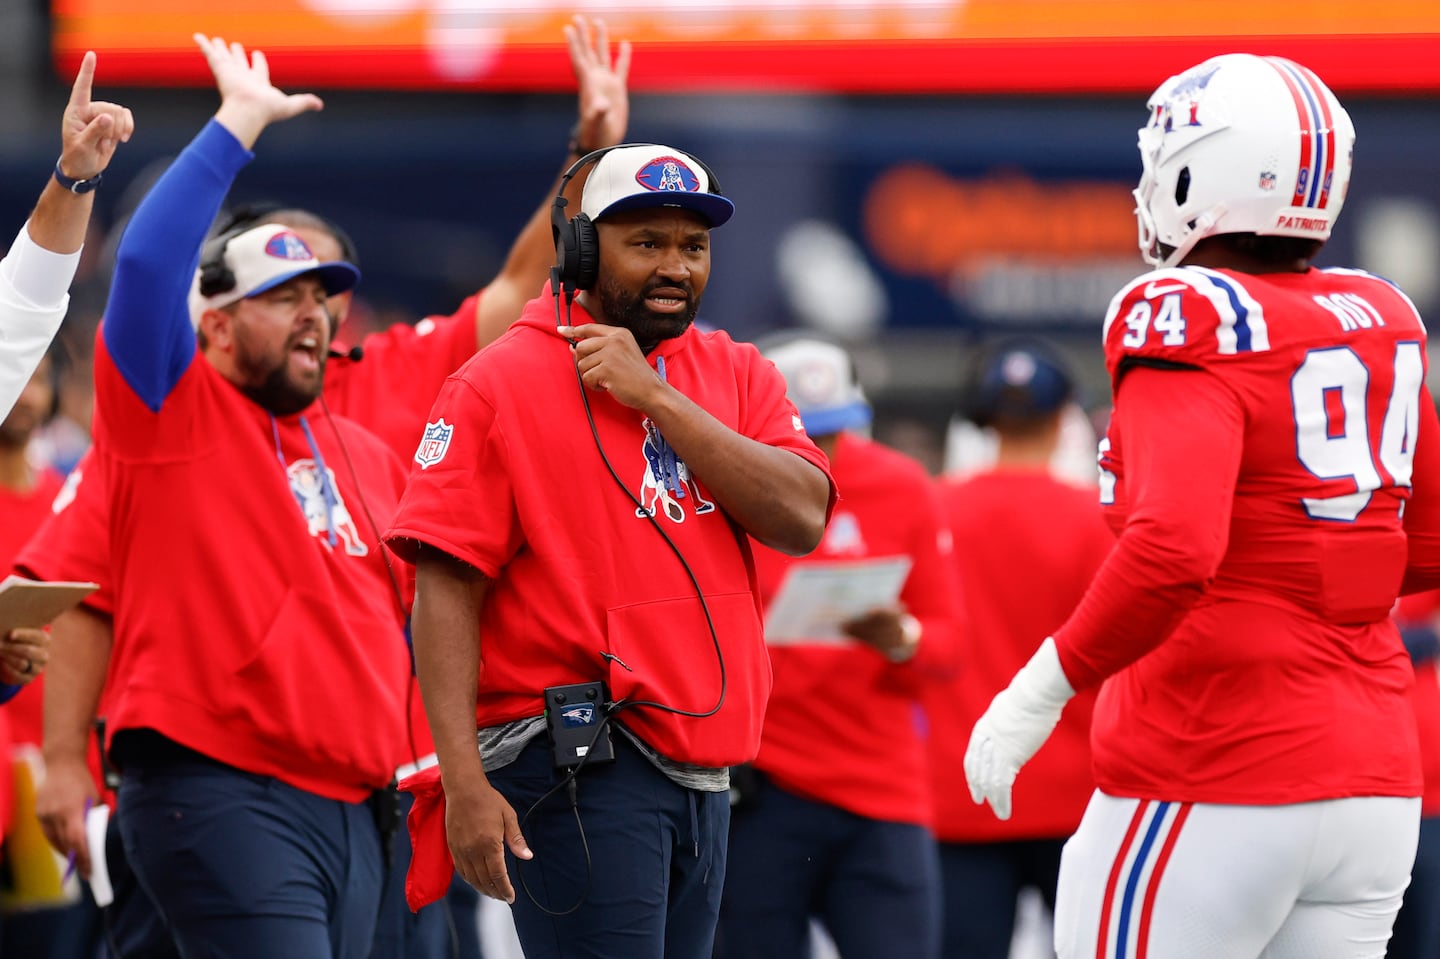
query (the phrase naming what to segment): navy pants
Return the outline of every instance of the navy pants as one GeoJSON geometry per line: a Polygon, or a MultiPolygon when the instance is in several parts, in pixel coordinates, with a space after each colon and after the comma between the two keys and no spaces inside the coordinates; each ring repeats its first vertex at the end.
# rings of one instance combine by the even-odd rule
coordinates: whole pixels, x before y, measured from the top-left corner
{"type": "Polygon", "coordinates": [[[1418,847],[1410,885],[1405,892],[1402,906],[1396,919],[1387,954],[1388,959],[1437,959],[1440,955],[1440,816],[1421,819],[1418,847]]]}
{"type": "Polygon", "coordinates": [[[0,956],[4,959],[93,959],[101,936],[100,914],[86,887],[79,901],[70,905],[9,914],[0,921],[0,956]]]}
{"type": "Polygon", "coordinates": [[[748,799],[733,813],[729,851],[730,868],[724,895],[716,955],[725,959],[793,959],[809,955],[810,918],[815,917],[827,928],[841,956],[851,959],[894,956],[909,959],[932,959],[939,954],[940,921],[936,845],[928,830],[918,825],[875,820],[793,794],[761,775],[748,799]]]}
{"type": "Polygon", "coordinates": [[[447,952],[448,959],[484,959],[479,932],[480,893],[457,874],[453,878],[446,900],[446,907],[449,911],[451,925],[455,931],[456,946],[453,956],[447,952]]]}
{"type": "Polygon", "coordinates": [[[539,797],[561,781],[544,735],[528,745],[514,763],[488,774],[491,783],[515,809],[534,859],[520,864],[506,849],[507,863],[517,897],[511,912],[527,959],[710,959],[725,870],[729,809],[727,792],[702,792],[681,787],[663,775],[617,731],[614,763],[582,767],[578,779],[578,818],[563,787],[533,811],[539,797]],[[563,917],[545,913],[572,910],[563,917]]]}
{"type": "Polygon", "coordinates": [[[325,799],[268,777],[250,774],[197,756],[126,761],[118,801],[120,829],[126,856],[146,894],[160,911],[183,959],[322,959],[366,959],[370,955],[381,894],[382,870],[379,834],[369,805],[325,799]]]}
{"type": "MultiPolygon", "coordinates": [[[[107,868],[115,900],[104,910],[107,948],[118,952],[118,959],[179,959],[179,953],[158,909],[141,887],[125,853],[117,816],[112,816],[108,823],[105,843],[107,868]]],[[[106,959],[117,959],[105,951],[106,959]]]]}
{"type": "Polygon", "coordinates": [[[1041,895],[1046,905],[1053,913],[1061,853],[1065,840],[1056,838],[987,843],[940,843],[940,856],[944,911],[943,958],[948,959],[1008,959],[1014,932],[1018,894],[1025,887],[1034,887],[1041,895]]]}
{"type": "Polygon", "coordinates": [[[414,797],[403,791],[400,795],[402,826],[392,838],[392,863],[386,873],[379,912],[376,922],[375,940],[370,959],[451,959],[455,951],[448,914],[449,905],[443,901],[431,904],[414,913],[410,911],[405,898],[405,878],[411,859],[411,845],[408,829],[404,828],[414,797]]]}

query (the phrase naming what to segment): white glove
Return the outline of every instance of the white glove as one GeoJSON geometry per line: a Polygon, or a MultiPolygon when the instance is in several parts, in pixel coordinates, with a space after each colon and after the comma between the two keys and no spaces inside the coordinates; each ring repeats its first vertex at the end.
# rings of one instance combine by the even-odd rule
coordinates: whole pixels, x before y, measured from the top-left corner
{"type": "Polygon", "coordinates": [[[1011,813],[1011,788],[1020,769],[1046,741],[1058,722],[1065,704],[1075,693],[1060,664],[1053,638],[1047,637],[1033,656],[1015,676],[1008,687],[995,696],[990,705],[974,726],[964,759],[964,770],[973,801],[979,805],[988,799],[998,819],[1008,820],[1011,813]]]}

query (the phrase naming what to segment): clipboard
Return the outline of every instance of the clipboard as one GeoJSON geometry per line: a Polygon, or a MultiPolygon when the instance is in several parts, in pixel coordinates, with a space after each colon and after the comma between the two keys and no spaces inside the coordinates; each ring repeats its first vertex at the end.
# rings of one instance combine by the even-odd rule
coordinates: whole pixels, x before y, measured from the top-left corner
{"type": "Polygon", "coordinates": [[[855,641],[841,632],[841,624],[874,608],[894,604],[901,593],[913,561],[907,555],[850,561],[804,562],[791,566],[767,609],[764,625],[766,643],[773,645],[801,643],[848,644],[855,641]]]}
{"type": "Polygon", "coordinates": [[[0,582],[0,637],[18,627],[40,628],[47,625],[63,612],[76,606],[99,588],[98,584],[90,582],[45,582],[32,580],[11,574],[0,582]]]}

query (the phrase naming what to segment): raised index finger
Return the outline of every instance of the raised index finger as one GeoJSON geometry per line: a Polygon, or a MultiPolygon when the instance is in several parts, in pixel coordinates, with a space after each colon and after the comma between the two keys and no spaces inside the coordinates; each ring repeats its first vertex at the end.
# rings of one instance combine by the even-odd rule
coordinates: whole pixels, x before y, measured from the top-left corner
{"type": "Polygon", "coordinates": [[[97,58],[93,51],[87,51],[83,58],[72,89],[69,102],[71,106],[82,107],[90,104],[93,81],[97,58]]]}

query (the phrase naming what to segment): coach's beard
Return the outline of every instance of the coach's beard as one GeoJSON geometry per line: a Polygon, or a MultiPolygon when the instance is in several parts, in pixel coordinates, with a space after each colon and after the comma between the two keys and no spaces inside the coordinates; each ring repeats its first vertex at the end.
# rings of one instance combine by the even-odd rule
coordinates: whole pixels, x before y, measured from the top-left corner
{"type": "Polygon", "coordinates": [[[605,323],[630,330],[641,350],[648,355],[661,341],[680,336],[692,325],[698,312],[699,301],[689,283],[666,282],[649,284],[633,296],[613,280],[601,280],[596,289],[605,323]],[[678,289],[684,291],[686,298],[686,308],[676,313],[661,313],[650,309],[646,304],[649,294],[658,289],[678,289]]]}
{"type": "Polygon", "coordinates": [[[322,391],[327,357],[326,350],[318,354],[318,374],[303,378],[292,376],[289,368],[288,357],[272,367],[258,381],[254,376],[247,378],[247,382],[240,387],[244,394],[263,408],[278,416],[285,416],[300,412],[313,403],[322,391]]]}

